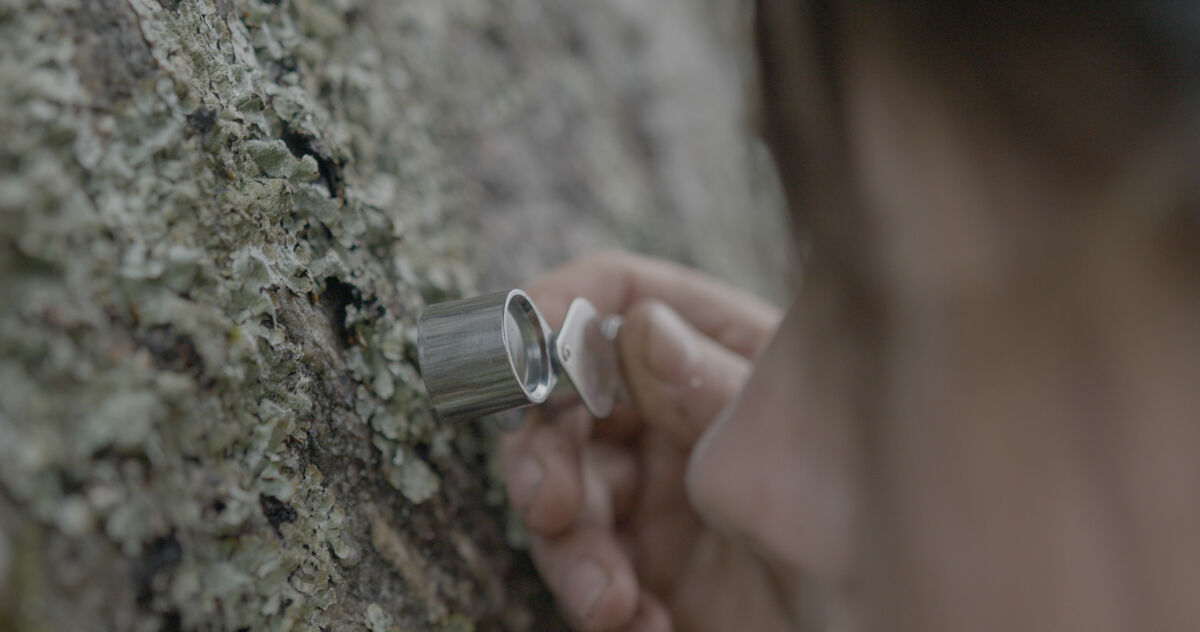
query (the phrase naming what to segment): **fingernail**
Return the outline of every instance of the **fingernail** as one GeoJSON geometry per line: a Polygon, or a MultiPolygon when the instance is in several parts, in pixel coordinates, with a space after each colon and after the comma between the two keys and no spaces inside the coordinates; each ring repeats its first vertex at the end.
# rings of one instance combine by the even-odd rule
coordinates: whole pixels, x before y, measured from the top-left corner
{"type": "Polygon", "coordinates": [[[511,491],[511,501],[518,510],[523,510],[530,502],[538,485],[543,477],[543,467],[533,458],[525,458],[517,465],[513,474],[513,479],[511,491]]]}
{"type": "Polygon", "coordinates": [[[669,384],[682,385],[692,370],[698,355],[697,341],[694,334],[686,323],[672,310],[665,306],[659,305],[651,309],[648,316],[649,330],[646,348],[648,354],[647,363],[652,372],[660,379],[669,384]]]}
{"type": "Polygon", "coordinates": [[[565,597],[569,605],[579,616],[587,617],[593,607],[600,598],[607,587],[609,582],[609,577],[600,566],[588,559],[579,564],[569,572],[565,585],[565,597]]]}

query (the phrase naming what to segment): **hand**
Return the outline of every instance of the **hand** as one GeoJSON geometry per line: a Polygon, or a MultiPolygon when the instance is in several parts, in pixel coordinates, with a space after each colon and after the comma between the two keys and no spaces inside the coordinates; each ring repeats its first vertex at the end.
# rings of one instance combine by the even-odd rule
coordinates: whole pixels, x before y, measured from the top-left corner
{"type": "Polygon", "coordinates": [[[685,475],[689,455],[698,438],[741,389],[754,357],[780,322],[777,309],[676,265],[624,253],[603,253],[577,259],[532,282],[526,289],[552,326],[559,325],[572,298],[585,296],[604,314],[619,313],[626,317],[617,341],[623,373],[634,402],[601,421],[594,421],[578,401],[552,402],[533,410],[519,433],[503,437],[500,450],[509,495],[529,531],[532,557],[568,620],[579,630],[768,629],[787,627],[777,602],[769,568],[705,523],[693,509],[686,492],[685,475]]]}

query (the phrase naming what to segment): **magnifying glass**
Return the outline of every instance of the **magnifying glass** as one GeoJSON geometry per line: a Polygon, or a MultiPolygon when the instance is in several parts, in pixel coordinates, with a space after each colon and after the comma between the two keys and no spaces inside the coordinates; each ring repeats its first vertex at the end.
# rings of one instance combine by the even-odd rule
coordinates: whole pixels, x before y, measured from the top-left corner
{"type": "Polygon", "coordinates": [[[445,420],[457,421],[506,412],[545,401],[562,376],[572,385],[589,412],[598,419],[610,415],[621,387],[615,340],[621,321],[619,316],[601,317],[588,299],[578,298],[571,303],[559,331],[553,333],[532,301],[521,289],[513,290],[430,305],[421,316],[418,325],[418,356],[421,372],[436,413],[445,420]]]}

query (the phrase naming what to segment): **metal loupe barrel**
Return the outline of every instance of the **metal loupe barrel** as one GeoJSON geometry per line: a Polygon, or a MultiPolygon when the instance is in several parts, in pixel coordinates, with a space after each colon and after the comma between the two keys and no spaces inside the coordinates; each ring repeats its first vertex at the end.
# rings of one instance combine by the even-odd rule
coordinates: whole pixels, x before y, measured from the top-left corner
{"type": "Polygon", "coordinates": [[[529,297],[521,289],[430,305],[419,319],[418,355],[422,375],[437,415],[448,420],[468,419],[544,402],[554,385],[555,375],[552,363],[551,334],[529,297]]]}

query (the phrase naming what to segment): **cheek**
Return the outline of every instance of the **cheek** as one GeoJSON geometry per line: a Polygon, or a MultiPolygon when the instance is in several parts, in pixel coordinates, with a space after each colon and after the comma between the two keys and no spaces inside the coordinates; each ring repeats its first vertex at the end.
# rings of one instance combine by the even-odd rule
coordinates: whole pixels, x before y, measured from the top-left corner
{"type": "Polygon", "coordinates": [[[779,560],[798,572],[836,580],[848,575],[855,504],[852,445],[846,419],[829,415],[828,392],[820,396],[802,383],[803,371],[797,364],[794,345],[774,343],[772,352],[762,360],[739,400],[706,433],[693,451],[687,475],[688,493],[698,512],[712,525],[751,547],[766,559],[779,560]]]}

